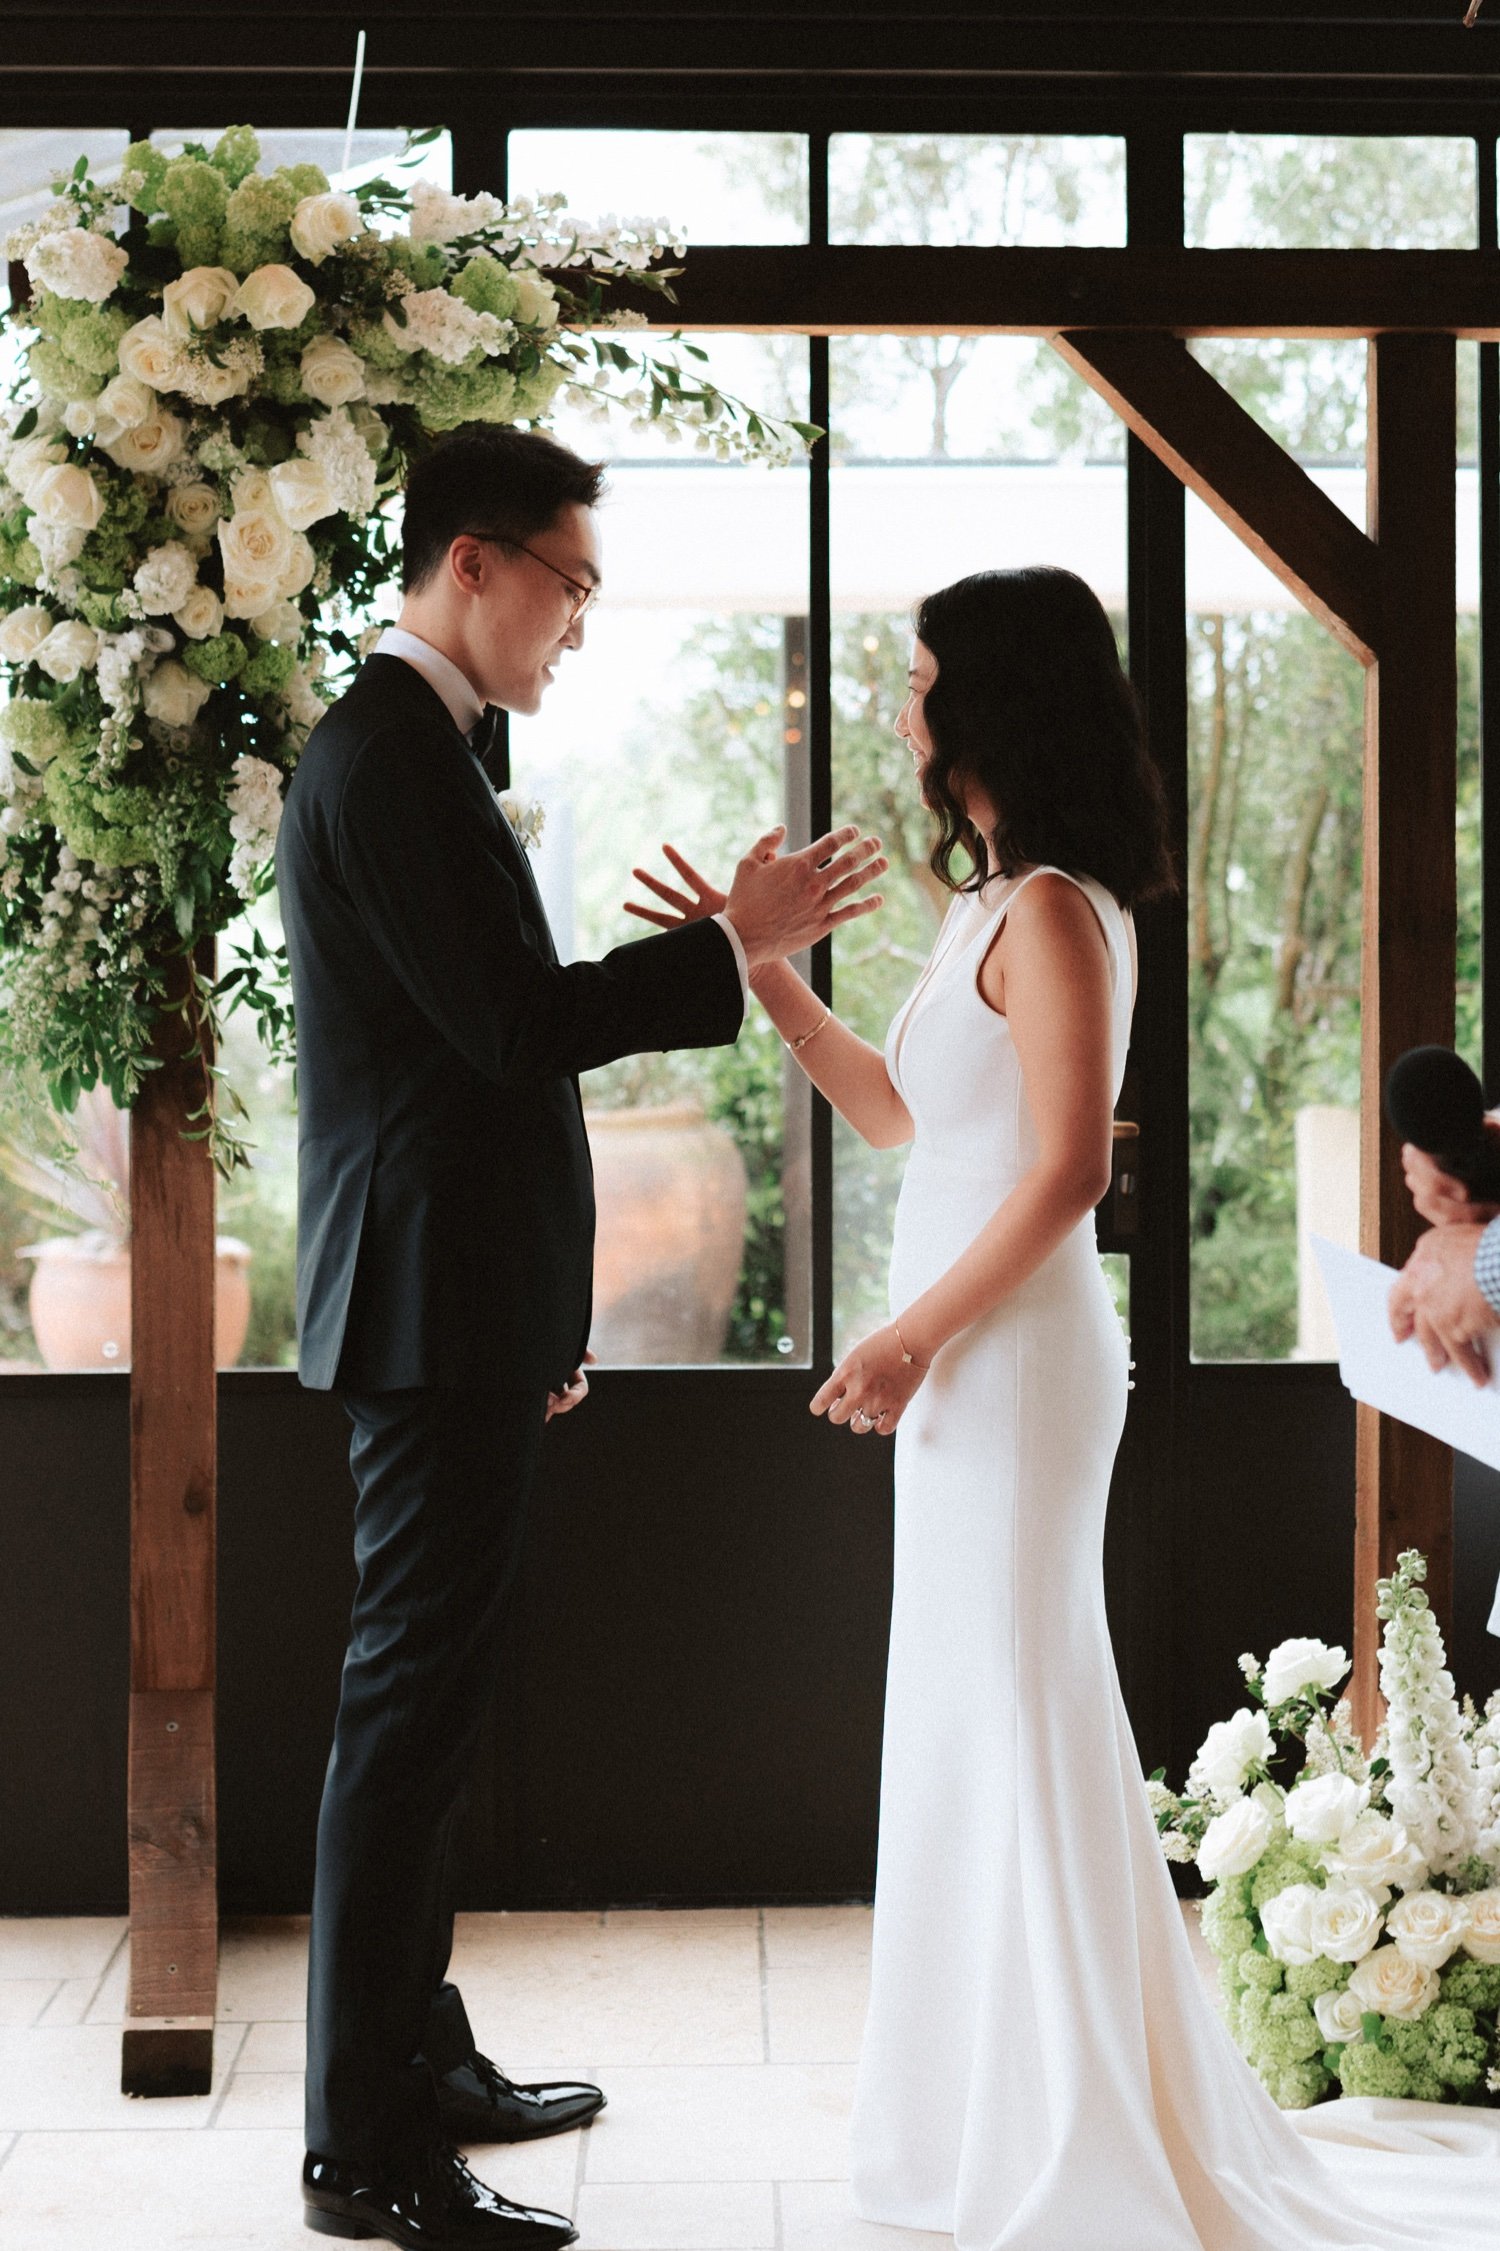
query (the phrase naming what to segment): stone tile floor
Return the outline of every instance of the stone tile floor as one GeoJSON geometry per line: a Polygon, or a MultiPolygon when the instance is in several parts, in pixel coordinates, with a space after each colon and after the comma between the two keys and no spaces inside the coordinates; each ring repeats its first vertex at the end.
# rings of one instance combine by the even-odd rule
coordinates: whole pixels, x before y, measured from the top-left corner
{"type": "MultiPolygon", "coordinates": [[[[584,2251],[932,2251],[949,2239],[863,2225],[848,2211],[846,2131],[868,1976],[869,1910],[851,1907],[460,1916],[453,1965],[481,2043],[518,2080],[580,2074],[605,2084],[610,2107],[590,2129],[517,2150],[490,2146],[470,2153],[475,2171],[506,2194],[574,2215],[584,2251]]],[[[206,2097],[131,2101],[117,2087],[126,1962],[123,1918],[0,1919],[0,2251],[297,2251],[314,2240],[301,2226],[299,2193],[306,1921],[291,1917],[233,1922],[223,1932],[213,2091],[206,2097]]]]}

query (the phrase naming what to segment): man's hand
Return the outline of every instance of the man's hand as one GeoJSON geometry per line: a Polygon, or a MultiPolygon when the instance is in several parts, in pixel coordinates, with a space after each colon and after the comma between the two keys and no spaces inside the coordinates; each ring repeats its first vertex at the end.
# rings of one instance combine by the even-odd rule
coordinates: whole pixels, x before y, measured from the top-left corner
{"type": "MultiPolygon", "coordinates": [[[[1402,1148],[1404,1176],[1418,1214],[1435,1226],[1487,1222],[1500,1214],[1500,1205],[1470,1202],[1465,1183],[1441,1170],[1433,1158],[1408,1142],[1402,1148]]],[[[1487,1118],[1485,1129],[1488,1136],[1500,1137],[1500,1121],[1487,1118]]]]}
{"type": "Polygon", "coordinates": [[[853,825],[837,829],[798,851],[782,855],[785,827],[779,826],[758,839],[738,864],[724,910],[742,943],[749,969],[802,951],[828,935],[835,927],[876,910],[883,902],[880,894],[861,899],[854,895],[889,867],[878,838],[865,836],[853,825]]]}
{"type": "Polygon", "coordinates": [[[576,1370],[561,1391],[549,1393],[543,1422],[550,1422],[554,1416],[569,1413],[588,1395],[589,1386],[585,1368],[597,1364],[597,1355],[591,1350],[585,1349],[583,1366],[576,1370]]]}
{"type": "Polygon", "coordinates": [[[1474,1281],[1474,1261],[1483,1225],[1455,1221],[1434,1228],[1420,1239],[1390,1293],[1389,1312],[1392,1330],[1398,1342],[1416,1335],[1434,1372],[1451,1363],[1482,1387],[1490,1377],[1487,1340],[1500,1326],[1493,1311],[1474,1281]]]}

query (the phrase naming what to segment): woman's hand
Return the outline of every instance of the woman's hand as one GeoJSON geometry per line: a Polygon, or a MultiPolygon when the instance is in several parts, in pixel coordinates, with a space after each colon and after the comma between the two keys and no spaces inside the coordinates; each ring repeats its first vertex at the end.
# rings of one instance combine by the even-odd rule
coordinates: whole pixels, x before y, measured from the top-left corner
{"type": "Polygon", "coordinates": [[[691,898],[664,883],[642,868],[632,868],[633,877],[675,911],[664,913],[630,900],[624,901],[624,911],[661,928],[668,929],[724,912],[728,895],[712,885],[669,843],[662,847],[665,856],[694,894],[691,898]]]}
{"type": "Polygon", "coordinates": [[[851,1349],[811,1401],[809,1410],[816,1415],[826,1414],[831,1424],[848,1423],[857,1436],[873,1431],[891,1436],[928,1371],[924,1365],[906,1361],[895,1324],[888,1324],[851,1349]]]}
{"type": "Polygon", "coordinates": [[[597,1356],[591,1349],[586,1349],[583,1356],[583,1365],[573,1373],[567,1384],[561,1391],[549,1393],[544,1420],[548,1424],[555,1416],[568,1413],[578,1406],[588,1394],[589,1387],[586,1368],[597,1364],[597,1356]]]}
{"type": "MultiPolygon", "coordinates": [[[[1435,1226],[1487,1222],[1500,1214],[1500,1205],[1471,1202],[1465,1183],[1441,1170],[1433,1158],[1408,1142],[1401,1147],[1404,1175],[1416,1209],[1421,1216],[1435,1226]]],[[[1500,1135],[1500,1127],[1494,1120],[1486,1120],[1486,1136],[1500,1135]]]]}

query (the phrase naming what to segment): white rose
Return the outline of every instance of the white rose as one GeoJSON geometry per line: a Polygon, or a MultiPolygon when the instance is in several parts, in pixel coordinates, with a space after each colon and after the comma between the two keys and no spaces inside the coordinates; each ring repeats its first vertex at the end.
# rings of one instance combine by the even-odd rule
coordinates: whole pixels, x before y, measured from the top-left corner
{"type": "Polygon", "coordinates": [[[343,405],[364,395],[365,366],[357,353],[341,338],[323,334],[303,351],[299,362],[301,387],[305,394],[327,407],[343,405]]]}
{"type": "Polygon", "coordinates": [[[254,269],[239,286],[230,310],[242,317],[256,330],[293,329],[300,325],[316,301],[316,294],[288,265],[269,264],[254,269]]]}
{"type": "Polygon", "coordinates": [[[1394,1944],[1379,1946],[1355,1967],[1347,1989],[1356,1997],[1362,2010],[1405,2021],[1418,2019],[1437,1996],[1441,1985],[1436,1972],[1402,1954],[1394,1944]]]}
{"type": "Polygon", "coordinates": [[[290,560],[273,590],[276,596],[289,600],[304,591],[313,578],[317,565],[316,553],[304,533],[298,532],[292,535],[290,560]]]}
{"type": "Polygon", "coordinates": [[[1243,1707],[1226,1720],[1212,1725],[1193,1763],[1193,1770],[1217,1796],[1227,1795],[1241,1787],[1251,1766],[1269,1760],[1274,1744],[1266,1715],[1243,1707]]]}
{"type": "Polygon", "coordinates": [[[5,475],[10,485],[25,498],[30,481],[48,467],[66,461],[68,449],[54,434],[32,436],[11,445],[6,456],[5,475]]]}
{"type": "Polygon", "coordinates": [[[1334,1844],[1369,1804],[1369,1785],[1358,1784],[1350,1776],[1334,1773],[1299,1783],[1288,1794],[1285,1805],[1285,1818],[1289,1831],[1298,1841],[1319,1847],[1334,1844]]]}
{"type": "Polygon", "coordinates": [[[1289,1964],[1306,1964],[1316,1959],[1320,1950],[1314,1941],[1312,1931],[1313,1914],[1321,1895],[1317,1886],[1300,1882],[1288,1887],[1265,1902],[1259,1911],[1262,1928],[1271,1954],[1276,1960],[1289,1964]]]}
{"type": "Polygon", "coordinates": [[[1468,1917],[1463,1899],[1429,1890],[1409,1892],[1391,1907],[1386,1919],[1387,1933],[1405,1958],[1431,1970],[1440,1969],[1456,1951],[1464,1938],[1468,1917]]]}
{"type": "Polygon", "coordinates": [[[553,287],[539,276],[528,274],[516,274],[512,277],[519,295],[514,318],[523,325],[540,328],[550,327],[556,324],[558,317],[557,301],[553,287]]]}
{"type": "Polygon", "coordinates": [[[1197,1863],[1206,1881],[1214,1881],[1244,1873],[1258,1862],[1273,1834],[1273,1817],[1267,1808],[1251,1799],[1241,1799],[1211,1820],[1197,1851],[1197,1863]]]}
{"type": "Polygon", "coordinates": [[[133,376],[117,375],[106,385],[95,403],[98,415],[115,423],[121,431],[133,428],[145,420],[157,405],[156,395],[149,385],[133,376]]]}
{"type": "Polygon", "coordinates": [[[237,573],[225,567],[223,606],[225,616],[230,619],[247,620],[261,613],[278,598],[275,583],[237,573]]]}
{"type": "Polygon", "coordinates": [[[97,525],[104,511],[104,496],[88,470],[76,464],[60,463],[46,467],[29,480],[25,496],[26,502],[44,523],[90,531],[97,525]]]}
{"type": "Polygon", "coordinates": [[[294,209],[290,225],[292,243],[299,254],[315,265],[364,231],[364,224],[358,203],[352,194],[329,192],[305,196],[294,209]]]}
{"type": "Polygon", "coordinates": [[[1343,1679],[1349,1670],[1349,1660],[1343,1648],[1329,1645],[1317,1639],[1288,1639],[1271,1651],[1264,1670],[1262,1689],[1266,1707],[1274,1707],[1310,1687],[1332,1689],[1343,1679]]]}
{"type": "Polygon", "coordinates": [[[170,520],[189,536],[201,536],[211,531],[220,519],[221,508],[217,489],[205,481],[193,480],[172,487],[166,498],[165,510],[170,520]]]}
{"type": "Polygon", "coordinates": [[[186,669],[180,662],[169,658],[159,663],[146,680],[143,697],[145,710],[149,716],[167,725],[180,726],[191,725],[212,691],[210,685],[186,669]]]}
{"type": "Polygon", "coordinates": [[[164,286],[162,321],[167,334],[179,338],[185,338],[216,325],[227,317],[240,289],[239,277],[227,268],[195,266],[164,286]]]}
{"type": "MultiPolygon", "coordinates": [[[[97,400],[71,400],[63,408],[63,425],[70,435],[76,438],[91,435],[95,430],[97,400]]],[[[117,433],[122,426],[105,417],[105,426],[111,436],[117,433]]]]}
{"type": "Polygon", "coordinates": [[[0,658],[12,664],[23,664],[31,660],[36,651],[47,638],[55,624],[52,615],[44,606],[31,604],[10,611],[0,623],[0,658]]]}
{"type": "Polygon", "coordinates": [[[281,516],[270,508],[237,509],[232,517],[219,523],[217,533],[226,573],[242,581],[274,585],[291,561],[293,534],[281,516]]]}
{"type": "Polygon", "coordinates": [[[153,313],[144,317],[123,335],[117,350],[121,372],[155,390],[169,387],[179,359],[179,346],[168,333],[160,316],[153,313]]]}
{"type": "Polygon", "coordinates": [[[1333,2046],[1362,2038],[1363,2009],[1357,1995],[1346,1987],[1318,1995],[1313,2002],[1314,2016],[1326,2042],[1333,2046]]]}
{"type": "Polygon", "coordinates": [[[1371,1808],[1358,1816],[1333,1848],[1324,1849],[1324,1862],[1333,1872],[1385,1899],[1392,1889],[1416,1889],[1425,1878],[1425,1869],[1418,1850],[1412,1845],[1403,1826],[1371,1808]]]}
{"type": "Polygon", "coordinates": [[[172,613],[176,623],[187,638],[197,640],[212,638],[220,631],[223,621],[223,607],[214,590],[200,582],[194,585],[186,597],[172,613]]]}
{"type": "Polygon", "coordinates": [[[274,495],[267,470],[258,468],[248,468],[236,473],[231,482],[231,496],[234,513],[275,512],[274,495]]]}
{"type": "Polygon", "coordinates": [[[128,254],[110,238],[83,227],[45,232],[27,253],[24,263],[33,283],[59,297],[102,303],[111,295],[127,265],[128,254]]]}
{"type": "Polygon", "coordinates": [[[305,623],[302,614],[293,601],[283,599],[275,602],[250,619],[251,628],[258,638],[287,646],[295,645],[301,637],[305,623]]]}
{"type": "Polygon", "coordinates": [[[323,470],[313,461],[299,457],[276,464],[268,474],[276,507],[283,521],[295,531],[302,531],[310,524],[335,511],[337,503],[323,470]]]}
{"type": "Polygon", "coordinates": [[[1500,1887],[1489,1887],[1466,1896],[1467,1922],[1462,1942],[1466,1951],[1473,1959],[1492,1964],[1500,1961],[1500,1887]]]}
{"type": "Polygon", "coordinates": [[[34,652],[34,662],[59,683],[73,681],[81,671],[91,668],[97,660],[99,637],[96,631],[80,620],[66,619],[57,624],[34,652]]]}
{"type": "Polygon", "coordinates": [[[1336,1884],[1316,1893],[1310,1921],[1310,1937],[1314,1953],[1334,1961],[1352,1963],[1365,1958],[1381,1935],[1382,1903],[1360,1886],[1336,1884]]]}
{"type": "Polygon", "coordinates": [[[211,407],[222,404],[228,398],[242,395],[249,390],[255,371],[247,362],[227,367],[214,359],[206,357],[193,362],[191,384],[184,380],[178,386],[197,403],[211,407]]]}
{"type": "Polygon", "coordinates": [[[117,465],[133,473],[161,474],[180,457],[185,439],[185,426],[177,416],[165,408],[159,408],[133,427],[125,430],[103,449],[117,465]]]}

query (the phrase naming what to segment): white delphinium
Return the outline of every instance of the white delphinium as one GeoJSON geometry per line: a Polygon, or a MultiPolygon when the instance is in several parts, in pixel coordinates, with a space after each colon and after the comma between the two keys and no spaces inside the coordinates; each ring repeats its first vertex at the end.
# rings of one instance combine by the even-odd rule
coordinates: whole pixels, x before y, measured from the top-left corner
{"type": "Polygon", "coordinates": [[[274,765],[243,753],[234,760],[233,779],[227,798],[234,847],[229,868],[229,882],[247,900],[253,895],[255,874],[272,855],[282,815],[281,774],[274,765]]]}
{"type": "Polygon", "coordinates": [[[468,197],[448,193],[430,182],[417,180],[411,190],[410,239],[415,243],[435,242],[443,245],[462,236],[500,228],[507,218],[503,200],[484,192],[468,197]]]}
{"type": "Polygon", "coordinates": [[[1400,1556],[1394,1576],[1380,1583],[1379,1616],[1386,1622],[1380,1657],[1380,1686],[1387,1701],[1390,1772],[1387,1794],[1392,1810],[1434,1875],[1454,1870],[1475,1851],[1482,1805],[1481,1793],[1464,1738],[1452,1677],[1445,1667],[1443,1641],[1420,1582],[1426,1575],[1425,1558],[1410,1549],[1400,1556]]]}
{"type": "Polygon", "coordinates": [[[1353,1726],[1352,1709],[1347,1699],[1341,1699],[1327,1715],[1319,1711],[1309,1724],[1304,1742],[1304,1779],[1313,1779],[1332,1774],[1345,1774],[1358,1783],[1368,1783],[1370,1760],[1353,1726]]]}
{"type": "Polygon", "coordinates": [[[389,311],[382,316],[386,331],[402,351],[413,352],[423,349],[446,364],[459,365],[477,348],[489,356],[499,353],[514,336],[514,325],[492,314],[475,310],[443,288],[404,292],[399,301],[404,323],[389,311]]]}
{"type": "Polygon", "coordinates": [[[1500,1873],[1500,1689],[1490,1696],[1469,1734],[1469,1743],[1479,1799],[1475,1851],[1495,1873],[1500,1873]]]}

